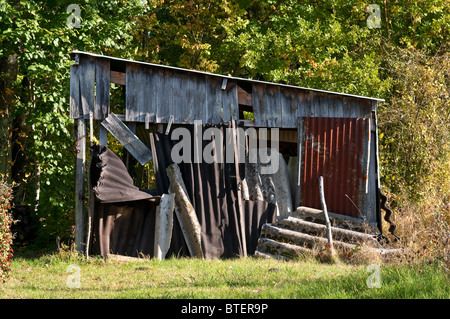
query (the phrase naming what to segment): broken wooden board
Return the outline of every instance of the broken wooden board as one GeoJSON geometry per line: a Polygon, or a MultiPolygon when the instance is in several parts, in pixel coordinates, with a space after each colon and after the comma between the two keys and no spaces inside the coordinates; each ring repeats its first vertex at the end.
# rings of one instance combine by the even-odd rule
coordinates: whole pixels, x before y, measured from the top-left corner
{"type": "Polygon", "coordinates": [[[144,165],[152,159],[152,154],[149,148],[123,123],[114,113],[110,113],[108,117],[100,123],[101,125],[109,131],[130,153],[142,165],[144,165]]]}
{"type": "Polygon", "coordinates": [[[173,226],[173,222],[174,200],[175,194],[163,194],[161,197],[159,206],[157,208],[155,220],[155,232],[154,253],[154,257],[160,260],[164,259],[167,253],[169,248],[172,235],[173,226]]]}

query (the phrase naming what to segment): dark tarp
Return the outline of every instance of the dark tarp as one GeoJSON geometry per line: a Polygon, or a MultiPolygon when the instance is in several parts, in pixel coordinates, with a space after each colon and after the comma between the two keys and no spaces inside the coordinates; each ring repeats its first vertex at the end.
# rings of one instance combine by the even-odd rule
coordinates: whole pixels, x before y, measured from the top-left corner
{"type": "Polygon", "coordinates": [[[92,156],[89,169],[92,191],[95,196],[93,211],[93,230],[91,251],[106,257],[108,253],[132,256],[136,256],[140,253],[147,255],[153,255],[155,217],[156,209],[160,196],[153,196],[135,186],[123,162],[110,150],[104,146],[94,146],[91,151],[92,156]]]}
{"type": "MultiPolygon", "coordinates": [[[[93,238],[92,251],[105,256],[110,253],[132,256],[136,256],[140,253],[153,256],[154,230],[156,206],[159,202],[160,196],[151,196],[148,191],[136,187],[122,162],[112,151],[103,146],[98,146],[93,149],[90,173],[91,182],[95,195],[93,238]]],[[[190,163],[178,163],[189,197],[196,212],[201,228],[202,247],[205,258],[228,258],[243,255],[243,242],[240,229],[235,163],[194,163],[192,151],[190,163]]],[[[262,201],[244,201],[245,213],[245,232],[247,253],[250,255],[254,253],[262,224],[276,222],[275,205],[262,201]]],[[[171,141],[171,135],[151,132],[150,140],[158,195],[168,193],[169,185],[166,169],[172,162],[171,153],[173,146],[180,141],[171,141]]],[[[188,256],[189,253],[176,217],[175,216],[171,243],[167,256],[188,256]]],[[[187,125],[191,138],[191,145],[194,145],[194,125],[187,125]]],[[[244,164],[240,164],[238,179],[244,175],[244,164]]],[[[147,130],[138,130],[136,135],[145,142],[144,136],[141,138],[139,132],[143,131],[148,134],[147,130]]],[[[212,141],[205,140],[201,150],[212,141]]],[[[225,125],[218,127],[225,135],[225,125]]],[[[223,154],[225,154],[225,137],[223,143],[223,154]]],[[[203,126],[203,131],[209,127],[203,126]]]]}

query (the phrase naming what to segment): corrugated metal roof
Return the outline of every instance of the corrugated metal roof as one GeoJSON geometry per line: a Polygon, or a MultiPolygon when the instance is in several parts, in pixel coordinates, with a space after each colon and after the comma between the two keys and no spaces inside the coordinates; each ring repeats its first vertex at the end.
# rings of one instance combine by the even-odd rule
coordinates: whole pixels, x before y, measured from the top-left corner
{"type": "Polygon", "coordinates": [[[130,60],[97,54],[82,51],[74,50],[72,54],[86,55],[99,58],[104,58],[116,61],[137,63],[138,64],[169,69],[181,71],[207,75],[221,77],[219,78],[229,79],[248,82],[251,83],[257,83],[288,88],[292,88],[306,90],[316,92],[338,95],[342,96],[351,97],[370,100],[380,102],[386,101],[384,99],[355,95],[323,90],[302,87],[284,84],[262,81],[256,80],[237,77],[228,76],[206,72],[176,67],[157,64],[139,61],[130,60]]]}

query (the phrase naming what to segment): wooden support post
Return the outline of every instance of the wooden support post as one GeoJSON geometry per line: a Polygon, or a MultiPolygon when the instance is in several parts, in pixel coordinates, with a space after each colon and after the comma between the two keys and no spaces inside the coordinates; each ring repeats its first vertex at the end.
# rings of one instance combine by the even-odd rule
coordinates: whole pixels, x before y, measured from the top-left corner
{"type": "Polygon", "coordinates": [[[80,118],[75,121],[76,133],[75,131],[76,143],[76,148],[77,152],[76,157],[76,165],[75,188],[75,240],[76,250],[81,253],[84,251],[84,213],[85,209],[84,205],[85,185],[85,174],[86,166],[85,168],[86,154],[86,134],[87,136],[86,119],[80,118]]]}
{"type": "Polygon", "coordinates": [[[244,257],[247,257],[247,246],[246,242],[245,221],[245,209],[243,206],[243,202],[241,190],[241,182],[239,172],[239,154],[238,152],[240,149],[238,144],[240,140],[239,130],[236,126],[236,122],[232,119],[232,130],[234,153],[235,167],[236,173],[237,191],[237,195],[239,214],[239,222],[240,226],[243,254],[244,257]]]}

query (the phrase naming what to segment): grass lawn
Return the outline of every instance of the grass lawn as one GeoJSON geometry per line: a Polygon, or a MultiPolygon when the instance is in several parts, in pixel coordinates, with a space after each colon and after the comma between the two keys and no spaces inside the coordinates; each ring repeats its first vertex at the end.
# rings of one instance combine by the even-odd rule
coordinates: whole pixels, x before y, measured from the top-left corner
{"type": "Polygon", "coordinates": [[[97,257],[87,260],[70,253],[58,253],[34,257],[17,255],[13,259],[10,275],[6,282],[0,285],[0,298],[11,299],[25,298],[66,299],[110,299],[146,298],[159,299],[163,298],[174,299],[251,299],[258,298],[277,299],[372,298],[383,299],[387,298],[408,299],[412,298],[445,299],[450,298],[450,285],[443,269],[437,262],[414,265],[382,265],[378,268],[370,269],[366,265],[328,264],[306,259],[286,262],[269,259],[250,258],[242,258],[227,260],[207,260],[187,258],[169,259],[161,261],[150,259],[140,261],[124,262],[110,260],[106,261],[97,257]],[[368,283],[379,283],[379,288],[369,288],[368,283]]]}

